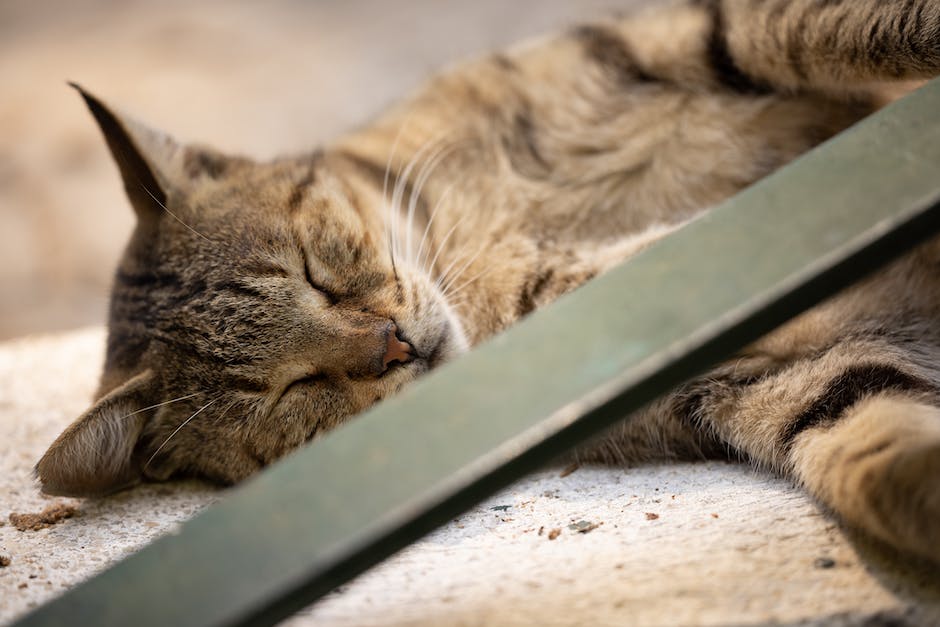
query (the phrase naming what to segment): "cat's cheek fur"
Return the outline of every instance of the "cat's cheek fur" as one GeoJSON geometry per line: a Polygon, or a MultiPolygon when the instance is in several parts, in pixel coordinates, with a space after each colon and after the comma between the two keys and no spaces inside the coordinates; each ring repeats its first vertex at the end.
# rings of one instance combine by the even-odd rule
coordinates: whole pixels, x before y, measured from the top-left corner
{"type": "Polygon", "coordinates": [[[142,459],[141,478],[147,481],[166,481],[173,478],[196,477],[206,479],[221,485],[230,485],[249,477],[267,465],[268,461],[257,453],[254,446],[248,446],[235,435],[220,433],[210,439],[202,439],[196,444],[187,442],[183,437],[177,446],[142,459]]]}

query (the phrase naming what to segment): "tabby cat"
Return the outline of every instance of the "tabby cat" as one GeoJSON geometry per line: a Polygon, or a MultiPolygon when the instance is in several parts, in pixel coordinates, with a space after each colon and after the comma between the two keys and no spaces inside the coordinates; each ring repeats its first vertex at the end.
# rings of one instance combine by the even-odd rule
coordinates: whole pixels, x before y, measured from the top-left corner
{"type": "MultiPolygon", "coordinates": [[[[196,475],[224,483],[237,482],[655,241],[878,108],[883,80],[917,80],[940,74],[940,0],[679,0],[480,59],[436,77],[404,103],[320,151],[264,163],[180,143],[138,124],[82,90],[119,167],[138,222],[113,282],[106,364],[95,404],[57,439],[36,466],[47,494],[99,495],[149,480],[196,475]]],[[[940,560],[940,243],[931,242],[745,349],[738,356],[654,403],[602,441],[579,452],[582,458],[618,461],[727,455],[729,451],[794,479],[843,520],[901,549],[940,560]]]]}

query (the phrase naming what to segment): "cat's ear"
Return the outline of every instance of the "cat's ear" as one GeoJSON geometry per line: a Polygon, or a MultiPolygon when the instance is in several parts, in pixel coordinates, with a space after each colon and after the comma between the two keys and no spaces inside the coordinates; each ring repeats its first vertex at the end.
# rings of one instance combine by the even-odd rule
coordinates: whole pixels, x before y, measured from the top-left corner
{"type": "Polygon", "coordinates": [[[103,397],[66,429],[53,443],[37,464],[35,470],[43,492],[47,494],[69,496],[99,496],[140,483],[141,473],[134,455],[135,447],[150,413],[139,410],[153,405],[158,394],[156,378],[151,369],[135,376],[103,397]]]}
{"type": "Polygon", "coordinates": [[[229,163],[237,160],[206,148],[181,144],[168,135],[149,127],[105,104],[102,100],[75,83],[68,83],[79,92],[99,125],[112,155],[119,168],[127,194],[139,218],[161,215],[167,203],[167,196],[173,191],[184,191],[192,180],[207,174],[214,178],[224,171],[229,163]]]}
{"type": "Polygon", "coordinates": [[[174,173],[180,168],[180,163],[183,158],[183,147],[170,137],[118,112],[75,83],[68,83],[80,93],[98,124],[121,174],[127,194],[139,218],[158,215],[166,203],[167,196],[173,186],[174,173]]]}

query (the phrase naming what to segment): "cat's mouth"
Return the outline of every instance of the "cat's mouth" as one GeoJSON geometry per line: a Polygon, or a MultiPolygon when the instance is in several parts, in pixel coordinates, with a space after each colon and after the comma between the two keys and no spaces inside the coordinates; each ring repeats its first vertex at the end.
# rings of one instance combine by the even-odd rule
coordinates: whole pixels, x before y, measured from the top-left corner
{"type": "Polygon", "coordinates": [[[447,333],[442,333],[438,340],[428,353],[426,359],[429,369],[432,369],[436,367],[444,361],[444,351],[447,341],[447,333]]]}

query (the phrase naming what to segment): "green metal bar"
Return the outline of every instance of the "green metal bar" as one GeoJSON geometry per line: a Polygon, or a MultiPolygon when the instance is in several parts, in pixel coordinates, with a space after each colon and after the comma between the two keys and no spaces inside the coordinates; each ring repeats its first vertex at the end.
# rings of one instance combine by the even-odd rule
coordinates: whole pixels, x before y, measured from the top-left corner
{"type": "Polygon", "coordinates": [[[180,534],[163,538],[27,616],[19,625],[269,625],[306,605],[487,496],[637,408],[940,229],[940,82],[936,82],[881,112],[715,210],[623,266],[598,279],[316,443],[277,464],[183,526],[180,534]]]}

